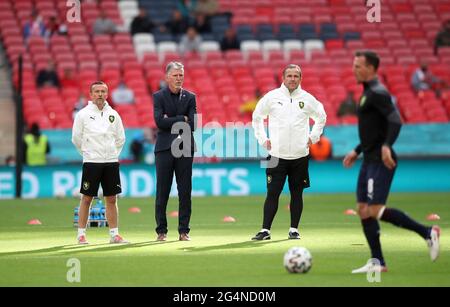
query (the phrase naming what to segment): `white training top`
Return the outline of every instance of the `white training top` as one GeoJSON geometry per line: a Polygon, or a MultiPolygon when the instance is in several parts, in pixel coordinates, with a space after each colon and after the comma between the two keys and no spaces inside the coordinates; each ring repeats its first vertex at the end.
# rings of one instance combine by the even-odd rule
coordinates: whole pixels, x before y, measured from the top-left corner
{"type": "Polygon", "coordinates": [[[253,114],[253,119],[252,124],[257,140],[261,146],[270,138],[271,145],[270,155],[278,158],[292,160],[307,156],[309,153],[308,138],[314,143],[318,142],[323,131],[326,121],[326,114],[322,104],[313,96],[299,87],[291,93],[283,83],[280,88],[272,90],[259,100],[253,114]],[[264,119],[268,118],[269,124],[269,138],[264,127],[264,119]],[[311,133],[309,122],[311,117],[315,122],[311,133]]]}
{"type": "Polygon", "coordinates": [[[111,108],[106,101],[102,111],[90,100],[87,106],[82,109],[76,114],[73,126],[72,135],[72,142],[83,157],[83,162],[104,163],[119,161],[119,156],[125,142],[125,133],[121,118],[117,112],[111,108]]]}

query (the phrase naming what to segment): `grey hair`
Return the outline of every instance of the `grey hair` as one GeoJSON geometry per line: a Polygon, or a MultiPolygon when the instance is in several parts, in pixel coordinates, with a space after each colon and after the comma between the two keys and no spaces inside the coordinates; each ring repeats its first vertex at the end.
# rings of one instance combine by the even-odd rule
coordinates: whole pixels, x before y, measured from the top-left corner
{"type": "Polygon", "coordinates": [[[300,75],[301,78],[302,75],[302,71],[299,65],[293,64],[288,64],[284,69],[282,75],[283,73],[283,77],[284,77],[287,70],[290,69],[295,69],[299,71],[300,75]]]}
{"type": "Polygon", "coordinates": [[[182,63],[174,61],[170,62],[169,62],[166,67],[166,74],[167,74],[172,70],[174,69],[179,70],[184,70],[184,65],[182,63]]]}

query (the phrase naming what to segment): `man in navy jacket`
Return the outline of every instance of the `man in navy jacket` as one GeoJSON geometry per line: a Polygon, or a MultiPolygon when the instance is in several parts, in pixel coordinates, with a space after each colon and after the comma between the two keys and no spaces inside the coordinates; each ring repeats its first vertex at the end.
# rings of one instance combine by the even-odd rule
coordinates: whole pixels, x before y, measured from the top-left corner
{"type": "Polygon", "coordinates": [[[194,94],[182,88],[184,77],[184,65],[178,62],[170,62],[166,68],[166,81],[168,86],[153,94],[155,122],[158,128],[157,139],[155,147],[155,159],[157,180],[155,209],[157,241],[166,241],[168,232],[167,225],[166,210],[174,173],[176,178],[179,200],[179,224],[178,229],[180,241],[189,241],[189,224],[191,213],[192,168],[195,145],[193,137],[194,125],[194,119],[196,112],[196,98],[194,94]]]}

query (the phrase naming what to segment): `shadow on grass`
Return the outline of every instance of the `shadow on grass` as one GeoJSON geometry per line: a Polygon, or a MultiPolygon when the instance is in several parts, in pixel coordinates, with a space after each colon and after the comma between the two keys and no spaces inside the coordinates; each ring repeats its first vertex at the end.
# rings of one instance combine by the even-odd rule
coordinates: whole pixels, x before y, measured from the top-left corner
{"type": "Polygon", "coordinates": [[[48,248],[32,250],[24,251],[12,252],[0,253],[0,259],[3,257],[31,256],[35,255],[50,256],[61,256],[81,254],[85,254],[104,251],[114,251],[133,248],[139,248],[153,245],[174,243],[180,241],[169,241],[162,243],[163,242],[151,241],[134,243],[126,244],[108,244],[110,243],[96,244],[80,245],[76,244],[72,245],[68,245],[56,246],[48,248]]]}
{"type": "Polygon", "coordinates": [[[67,250],[65,251],[81,249],[85,248],[89,246],[95,246],[106,245],[106,242],[105,244],[87,245],[77,245],[79,244],[68,245],[56,246],[42,249],[30,250],[11,252],[0,253],[0,258],[2,257],[19,256],[34,255],[44,253],[52,253],[67,250]]]}
{"type": "Polygon", "coordinates": [[[179,248],[186,251],[195,252],[201,252],[219,250],[235,249],[244,248],[254,248],[261,247],[266,245],[273,244],[281,242],[288,241],[288,239],[284,239],[280,240],[275,240],[253,241],[248,241],[232,243],[219,245],[199,247],[189,247],[179,248]]]}
{"type": "MultiPolygon", "coordinates": [[[[176,239],[172,241],[161,242],[155,241],[150,241],[126,244],[112,244],[106,243],[100,244],[78,245],[79,244],[57,246],[41,249],[11,252],[0,253],[0,259],[4,257],[35,256],[63,256],[84,255],[93,253],[125,250],[128,249],[139,248],[156,245],[164,245],[174,243],[182,243],[176,239]]],[[[287,241],[287,239],[282,240],[264,241],[249,241],[202,247],[183,247],[178,249],[180,250],[194,252],[203,252],[208,251],[229,249],[246,248],[254,248],[276,243],[287,241]]]]}
{"type": "Polygon", "coordinates": [[[109,245],[105,247],[86,249],[88,250],[76,250],[72,252],[63,253],[57,254],[60,255],[66,255],[85,254],[102,252],[117,251],[123,250],[127,249],[140,248],[148,246],[175,243],[179,241],[168,241],[164,242],[152,241],[148,241],[146,242],[142,242],[126,244],[107,244],[109,245]]]}

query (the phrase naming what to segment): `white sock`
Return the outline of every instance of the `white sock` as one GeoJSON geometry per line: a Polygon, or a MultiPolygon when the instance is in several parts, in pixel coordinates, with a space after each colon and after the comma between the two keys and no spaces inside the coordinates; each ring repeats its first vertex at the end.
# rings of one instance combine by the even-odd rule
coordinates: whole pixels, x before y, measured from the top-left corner
{"type": "Polygon", "coordinates": [[[86,228],[78,228],[78,237],[83,236],[87,235],[86,234],[86,228]]]}
{"type": "Polygon", "coordinates": [[[270,230],[266,229],[262,228],[264,229],[261,229],[261,232],[268,232],[270,235],[270,230]]]}
{"type": "Polygon", "coordinates": [[[298,233],[299,232],[297,228],[294,228],[290,227],[289,232],[297,232],[298,233]]]}
{"type": "Polygon", "coordinates": [[[110,236],[113,237],[114,237],[119,234],[118,228],[111,228],[110,231],[110,236]]]}

